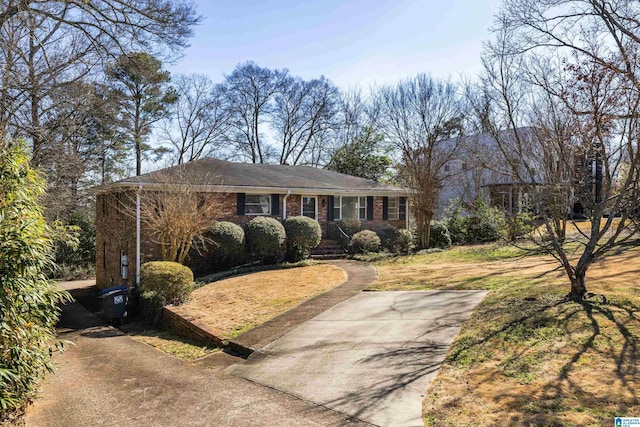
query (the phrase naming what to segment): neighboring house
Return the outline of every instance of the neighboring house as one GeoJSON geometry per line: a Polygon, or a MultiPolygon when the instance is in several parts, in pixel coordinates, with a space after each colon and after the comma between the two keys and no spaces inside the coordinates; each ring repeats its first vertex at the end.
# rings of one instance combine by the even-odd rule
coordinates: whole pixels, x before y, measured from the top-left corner
{"type": "MultiPolygon", "coordinates": [[[[526,153],[526,158],[522,159],[522,154],[514,151],[507,160],[507,153],[500,150],[494,137],[488,133],[480,133],[462,137],[455,141],[458,145],[455,157],[445,165],[443,173],[449,176],[442,190],[438,208],[438,217],[444,216],[453,199],[460,199],[463,203],[472,204],[476,199],[481,197],[489,200],[492,205],[512,214],[521,210],[526,204],[526,197],[525,187],[543,183],[542,165],[538,164],[535,153],[526,153]],[[520,178],[527,177],[528,183],[524,186],[520,178]],[[516,169],[520,171],[518,176],[514,173],[516,169]],[[531,170],[525,170],[525,165],[529,166],[531,170]]],[[[517,130],[521,138],[530,138],[534,137],[533,133],[530,128],[521,128],[517,130]]],[[[501,133],[500,138],[504,141],[508,141],[514,131],[508,130],[501,133]]]]}
{"type": "Polygon", "coordinates": [[[507,213],[513,214],[527,210],[532,210],[537,213],[545,204],[544,196],[554,197],[554,187],[568,189],[567,214],[578,217],[585,212],[581,202],[585,197],[599,199],[599,193],[602,181],[602,161],[597,161],[594,156],[576,155],[570,151],[570,143],[566,148],[565,159],[559,159],[538,138],[539,132],[529,127],[515,129],[502,131],[499,136],[502,142],[501,147],[490,133],[482,133],[465,136],[454,142],[458,143],[456,156],[445,165],[443,173],[448,177],[439,201],[438,216],[444,216],[447,208],[453,199],[457,198],[468,204],[472,204],[478,197],[483,197],[507,213]],[[535,187],[541,190],[537,200],[540,206],[531,206],[532,198],[526,193],[535,187]],[[569,170],[562,170],[565,164],[571,165],[569,170]],[[515,138],[516,131],[520,138],[518,142],[515,138]]]}
{"type": "Polygon", "coordinates": [[[394,186],[313,167],[236,163],[210,158],[199,160],[102,186],[96,188],[96,278],[98,286],[102,288],[123,284],[131,285],[137,281],[140,263],[159,259],[158,246],[150,240],[148,231],[141,228],[135,207],[137,193],[143,191],[170,191],[172,186],[190,186],[196,191],[218,199],[220,206],[217,220],[229,221],[242,225],[255,216],[269,216],[282,220],[288,217],[302,215],[316,219],[320,224],[324,238],[335,237],[337,222],[342,219],[359,219],[366,229],[407,228],[408,206],[405,190],[394,186]]]}

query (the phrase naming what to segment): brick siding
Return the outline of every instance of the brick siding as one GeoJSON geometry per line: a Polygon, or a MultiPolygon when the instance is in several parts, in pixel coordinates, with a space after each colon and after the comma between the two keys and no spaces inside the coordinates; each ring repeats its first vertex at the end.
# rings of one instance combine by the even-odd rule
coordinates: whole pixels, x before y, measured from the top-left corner
{"type": "Polygon", "coordinates": [[[182,312],[179,307],[168,306],[163,307],[162,322],[164,327],[180,336],[215,347],[225,347],[224,339],[219,332],[210,330],[205,326],[182,312]]]}
{"type": "MultiPolygon", "coordinates": [[[[131,190],[96,195],[96,282],[100,289],[124,284],[130,287],[135,284],[136,273],[136,231],[135,208],[135,191],[131,190]],[[121,278],[120,259],[121,252],[128,256],[128,279],[121,278]]],[[[217,197],[219,204],[218,219],[243,225],[254,216],[237,216],[237,193],[209,193],[208,197],[217,197]]],[[[373,220],[362,220],[363,228],[377,230],[387,228],[405,228],[405,220],[382,220],[383,198],[376,196],[374,200],[374,211],[373,220]]],[[[147,262],[161,259],[159,245],[152,241],[145,227],[141,231],[141,264],[147,262]]],[[[318,195],[318,218],[324,238],[330,237],[335,230],[336,221],[328,223],[328,195],[318,195]]],[[[300,216],[302,195],[292,194],[287,199],[287,217],[300,216]]],[[[198,264],[198,259],[193,258],[185,263],[198,271],[202,269],[198,264]]],[[[280,214],[271,216],[277,219],[282,219],[282,203],[285,195],[281,194],[279,198],[280,214]]]]}

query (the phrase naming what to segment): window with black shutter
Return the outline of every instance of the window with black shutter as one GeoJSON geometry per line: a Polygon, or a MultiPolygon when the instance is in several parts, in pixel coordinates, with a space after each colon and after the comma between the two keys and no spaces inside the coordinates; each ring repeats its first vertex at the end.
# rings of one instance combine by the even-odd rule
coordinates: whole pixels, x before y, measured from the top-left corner
{"type": "Polygon", "coordinates": [[[405,197],[400,197],[399,200],[399,219],[402,220],[406,220],[407,218],[407,198],[405,197]]]}
{"type": "Polygon", "coordinates": [[[241,216],[246,214],[245,213],[245,202],[246,194],[244,193],[238,193],[237,196],[237,215],[241,216]]]}

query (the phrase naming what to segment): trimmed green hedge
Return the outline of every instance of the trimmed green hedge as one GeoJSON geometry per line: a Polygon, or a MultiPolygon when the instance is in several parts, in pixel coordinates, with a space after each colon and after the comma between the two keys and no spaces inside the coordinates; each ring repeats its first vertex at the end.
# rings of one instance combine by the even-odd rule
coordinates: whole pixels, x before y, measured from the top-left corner
{"type": "Polygon", "coordinates": [[[286,234],[287,252],[287,257],[290,262],[296,262],[308,258],[311,250],[319,245],[322,237],[322,232],[319,223],[315,220],[311,218],[303,216],[289,217],[283,223],[286,234]]]}
{"type": "Polygon", "coordinates": [[[381,241],[378,235],[374,231],[368,230],[364,230],[354,234],[350,241],[349,245],[349,249],[351,253],[356,253],[379,252],[381,248],[381,241]]]}
{"type": "Polygon", "coordinates": [[[193,272],[187,267],[176,262],[164,261],[154,261],[143,264],[140,271],[141,281],[141,293],[149,298],[156,296],[161,300],[164,305],[172,304],[178,305],[186,301],[193,289],[194,279],[193,272]]]}
{"type": "Polygon", "coordinates": [[[211,236],[214,242],[212,246],[212,253],[213,263],[216,269],[221,268],[227,269],[234,266],[241,264],[243,259],[245,243],[245,233],[242,227],[234,223],[222,221],[216,223],[211,230],[211,236]]]}
{"type": "Polygon", "coordinates": [[[282,224],[276,219],[269,217],[256,217],[249,221],[245,227],[245,233],[247,249],[255,258],[265,263],[274,263],[279,261],[283,257],[285,249],[286,233],[282,224]]]}

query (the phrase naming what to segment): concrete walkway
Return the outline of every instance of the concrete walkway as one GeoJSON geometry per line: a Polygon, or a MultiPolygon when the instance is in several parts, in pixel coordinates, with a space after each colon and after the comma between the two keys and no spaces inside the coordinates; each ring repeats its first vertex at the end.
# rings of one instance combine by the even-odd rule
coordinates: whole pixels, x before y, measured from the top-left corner
{"type": "Polygon", "coordinates": [[[414,292],[378,292],[362,293],[320,314],[251,356],[247,362],[230,368],[231,373],[274,388],[380,426],[422,426],[422,400],[428,384],[435,375],[460,327],[485,295],[485,291],[420,291],[414,292]]]}
{"type": "Polygon", "coordinates": [[[240,335],[231,342],[237,345],[238,352],[247,356],[254,351],[258,351],[301,324],[339,303],[359,294],[365,287],[373,283],[377,278],[377,272],[373,266],[361,262],[346,260],[336,260],[328,262],[343,269],[347,275],[347,279],[345,283],[331,290],[310,299],[280,315],[240,335]]]}

